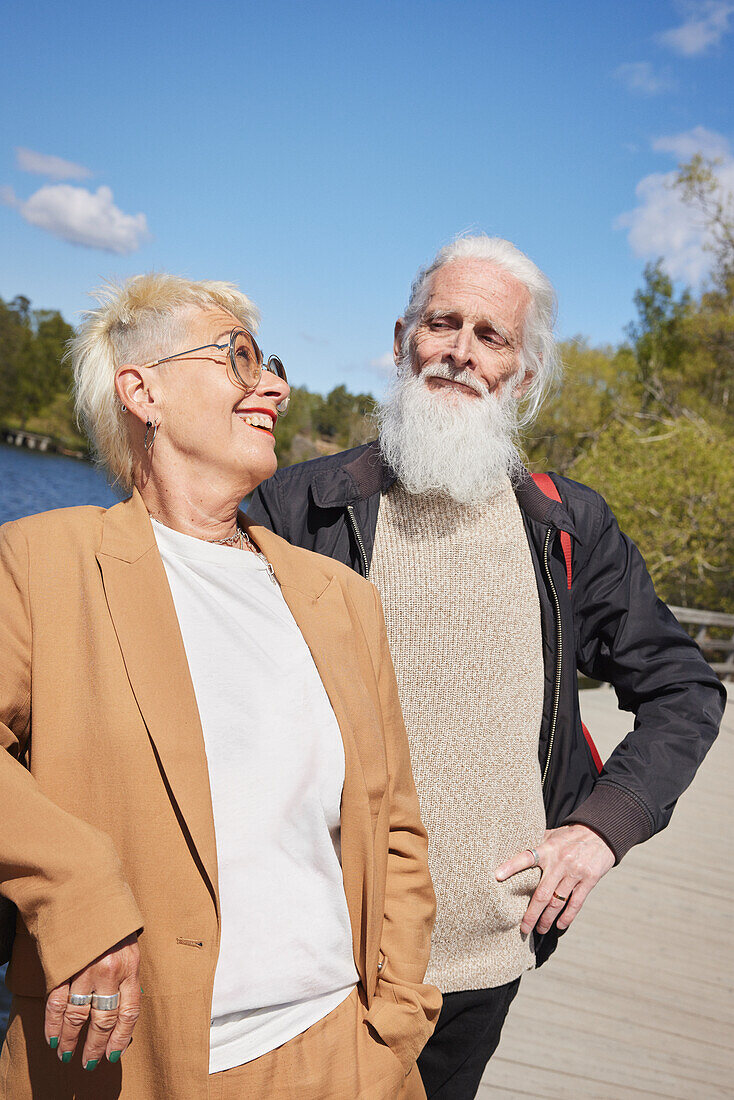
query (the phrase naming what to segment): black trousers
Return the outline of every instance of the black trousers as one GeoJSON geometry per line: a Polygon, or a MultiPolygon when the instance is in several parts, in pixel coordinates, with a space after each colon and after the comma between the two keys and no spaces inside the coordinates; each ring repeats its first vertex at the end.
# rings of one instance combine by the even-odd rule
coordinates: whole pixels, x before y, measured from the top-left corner
{"type": "Polygon", "coordinates": [[[435,1031],[417,1061],[428,1100],[474,1100],[484,1071],[499,1042],[501,1032],[509,1007],[517,992],[520,982],[519,978],[512,982],[492,989],[462,991],[444,994],[443,1005],[435,1031]]]}

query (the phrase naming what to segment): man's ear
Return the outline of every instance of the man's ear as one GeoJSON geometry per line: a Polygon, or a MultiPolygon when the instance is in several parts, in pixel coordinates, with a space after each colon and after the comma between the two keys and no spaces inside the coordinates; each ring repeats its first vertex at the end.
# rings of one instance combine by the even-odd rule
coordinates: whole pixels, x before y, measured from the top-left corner
{"type": "Polygon", "coordinates": [[[155,400],[148,388],[144,374],[145,369],[133,364],[125,364],[118,369],[115,375],[115,390],[120,401],[128,410],[131,414],[144,423],[151,418],[150,413],[155,407],[155,400]]]}
{"type": "Polygon", "coordinates": [[[402,337],[404,332],[405,326],[403,318],[399,318],[395,323],[394,332],[394,341],[393,350],[395,363],[397,364],[401,355],[402,341],[402,337]]]}
{"type": "Polygon", "coordinates": [[[522,398],[525,394],[536,376],[537,372],[533,371],[526,371],[522,380],[515,388],[515,393],[518,399],[522,398]]]}

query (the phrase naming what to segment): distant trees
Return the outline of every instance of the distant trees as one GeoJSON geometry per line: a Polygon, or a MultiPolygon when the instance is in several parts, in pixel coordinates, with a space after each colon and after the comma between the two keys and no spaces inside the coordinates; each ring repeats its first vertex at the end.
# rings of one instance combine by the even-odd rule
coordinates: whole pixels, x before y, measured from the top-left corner
{"type": "Polygon", "coordinates": [[[50,410],[60,395],[67,396],[70,380],[69,372],[63,361],[66,342],[73,334],[73,330],[57,311],[32,310],[30,301],[25,296],[18,296],[7,304],[0,298],[0,422],[16,424],[25,428],[29,422],[50,410]]]}
{"type": "MultiPolygon", "coordinates": [[[[661,596],[671,603],[734,612],[734,549],[731,538],[734,490],[734,201],[719,186],[713,162],[696,157],[679,168],[675,184],[685,202],[696,210],[706,231],[712,262],[708,283],[697,296],[687,289],[678,293],[660,262],[648,265],[634,300],[637,315],[619,347],[592,347],[581,336],[561,344],[566,372],[561,394],[546,406],[525,443],[531,468],[555,471],[594,486],[608,499],[622,526],[641,547],[661,596]]],[[[61,358],[72,329],[57,312],[34,310],[21,295],[8,304],[0,300],[0,422],[12,422],[71,441],[75,434],[69,394],[69,373],[61,358]]],[[[289,414],[277,427],[279,463],[285,465],[361,444],[376,434],[371,417],[376,401],[368,394],[351,394],[342,383],[325,396],[294,386],[289,414]]]]}
{"type": "Polygon", "coordinates": [[[375,399],[369,394],[351,394],[342,383],[325,396],[312,393],[304,387],[293,387],[291,405],[287,418],[279,422],[277,432],[279,464],[282,466],[362,444],[375,435],[369,418],[375,407],[375,399]]]}
{"type": "Polygon", "coordinates": [[[660,262],[646,266],[642,286],[634,296],[637,318],[628,328],[628,342],[617,348],[591,348],[581,339],[562,345],[567,374],[560,396],[544,410],[525,446],[534,469],[552,469],[593,486],[607,498],[622,526],[640,546],[662,598],[670,603],[734,612],[734,549],[731,538],[734,497],[734,215],[731,197],[721,194],[711,163],[696,157],[679,169],[676,185],[685,199],[697,209],[708,234],[713,262],[708,284],[697,298],[688,289],[677,295],[660,262]]]}

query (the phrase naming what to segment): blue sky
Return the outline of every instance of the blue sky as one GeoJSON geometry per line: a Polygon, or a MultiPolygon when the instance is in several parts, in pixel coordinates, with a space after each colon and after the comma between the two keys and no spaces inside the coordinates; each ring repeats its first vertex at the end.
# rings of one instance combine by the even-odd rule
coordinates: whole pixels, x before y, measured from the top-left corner
{"type": "Polygon", "coordinates": [[[5,121],[0,157],[0,297],[26,294],[37,307],[59,308],[73,323],[99,281],[157,268],[200,278],[232,279],[263,309],[262,346],[281,355],[293,381],[323,392],[338,384],[381,392],[394,321],[404,306],[413,272],[457,232],[473,229],[511,238],[547,272],[559,290],[559,335],[585,334],[595,343],[618,342],[633,314],[632,298],[646,259],[662,254],[676,279],[696,282],[705,270],[700,234],[666,188],[670,173],[696,149],[721,157],[722,182],[734,188],[732,85],[734,2],[659,0],[484,0],[433,0],[356,4],[328,0],[258,3],[126,2],[107,11],[97,3],[14,5],[0,59],[5,121]]]}

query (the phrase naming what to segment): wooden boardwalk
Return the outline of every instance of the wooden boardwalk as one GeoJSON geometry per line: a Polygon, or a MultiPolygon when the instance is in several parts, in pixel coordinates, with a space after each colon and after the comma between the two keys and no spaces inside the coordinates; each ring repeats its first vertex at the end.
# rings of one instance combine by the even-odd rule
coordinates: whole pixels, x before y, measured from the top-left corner
{"type": "MultiPolygon", "coordinates": [[[[596,888],[551,960],[539,971],[526,975],[509,1015],[501,1043],[484,1076],[479,1100],[518,1098],[578,1100],[713,1100],[734,1096],[734,963],[732,953],[734,910],[734,685],[729,684],[729,701],[722,730],[689,791],[681,798],[668,829],[634,850],[596,888]]],[[[582,692],[582,711],[604,758],[631,727],[630,716],[619,712],[611,688],[582,692]]]]}

